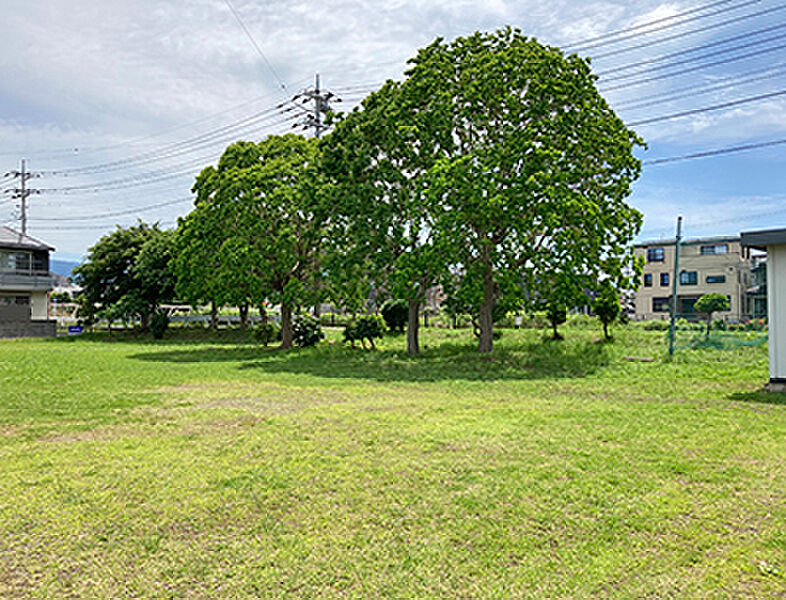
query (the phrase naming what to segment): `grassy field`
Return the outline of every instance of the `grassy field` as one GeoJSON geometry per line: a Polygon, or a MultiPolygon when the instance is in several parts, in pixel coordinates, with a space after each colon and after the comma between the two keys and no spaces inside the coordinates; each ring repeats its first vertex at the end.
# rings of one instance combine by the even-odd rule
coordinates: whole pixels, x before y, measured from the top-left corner
{"type": "Polygon", "coordinates": [[[351,351],[334,342],[312,349],[284,353],[250,344],[230,332],[215,340],[95,338],[0,342],[0,598],[109,597],[178,598],[786,598],[786,399],[760,391],[767,378],[766,345],[729,351],[685,351],[666,362],[662,333],[618,328],[614,344],[597,343],[598,331],[566,330],[566,342],[544,342],[539,331],[506,332],[492,357],[478,357],[466,331],[425,331],[423,356],[407,358],[401,337],[385,339],[379,352],[351,351]],[[626,362],[625,355],[655,357],[655,362],[626,362]]]}

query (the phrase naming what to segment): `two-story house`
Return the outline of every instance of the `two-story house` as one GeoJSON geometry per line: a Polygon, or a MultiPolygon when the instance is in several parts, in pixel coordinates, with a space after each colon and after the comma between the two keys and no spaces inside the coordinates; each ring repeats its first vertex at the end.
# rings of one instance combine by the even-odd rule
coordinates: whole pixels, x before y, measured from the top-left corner
{"type": "Polygon", "coordinates": [[[53,280],[49,271],[49,254],[54,248],[38,240],[4,226],[0,230],[0,337],[54,336],[56,332],[55,322],[49,320],[49,293],[53,285],[53,280]]]}
{"type": "MultiPolygon", "coordinates": [[[[690,319],[698,317],[694,305],[697,299],[706,293],[722,293],[730,299],[730,309],[715,316],[730,322],[740,322],[750,317],[750,303],[746,291],[751,287],[753,262],[748,248],[741,246],[740,236],[722,236],[685,240],[681,241],[677,293],[677,316],[690,319]]],[[[676,239],[642,242],[634,246],[634,252],[645,260],[641,282],[635,298],[635,316],[636,320],[655,319],[665,319],[669,317],[673,285],[676,239]]]]}

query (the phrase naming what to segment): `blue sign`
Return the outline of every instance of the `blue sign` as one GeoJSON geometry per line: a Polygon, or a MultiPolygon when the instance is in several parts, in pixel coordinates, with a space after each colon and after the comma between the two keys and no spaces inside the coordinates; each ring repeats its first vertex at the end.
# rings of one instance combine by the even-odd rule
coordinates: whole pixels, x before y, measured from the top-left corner
{"type": "Polygon", "coordinates": [[[77,335],[82,333],[83,331],[83,327],[81,326],[69,326],[68,329],[68,334],[71,335],[77,335]]]}

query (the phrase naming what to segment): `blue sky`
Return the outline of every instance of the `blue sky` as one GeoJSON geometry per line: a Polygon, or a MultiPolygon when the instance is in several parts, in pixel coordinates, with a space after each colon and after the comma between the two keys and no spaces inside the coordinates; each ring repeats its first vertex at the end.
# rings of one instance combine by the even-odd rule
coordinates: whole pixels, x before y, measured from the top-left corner
{"type": "MultiPolygon", "coordinates": [[[[338,0],[328,3],[299,0],[230,0],[273,68],[272,72],[243,33],[225,0],[106,0],[5,0],[0,36],[0,174],[18,167],[20,158],[26,158],[32,170],[47,173],[30,185],[44,190],[83,186],[69,193],[51,192],[31,196],[29,232],[57,247],[59,258],[78,259],[102,234],[140,218],[169,225],[190,209],[189,188],[200,167],[213,162],[232,139],[251,139],[291,130],[293,112],[281,113],[274,107],[309,85],[315,72],[344,98],[348,109],[387,78],[400,76],[407,58],[438,36],[450,37],[511,24],[542,41],[592,56],[600,90],[627,123],[786,90],[786,22],[786,12],[776,0],[639,1],[499,0],[338,0]],[[575,48],[577,41],[629,29],[628,38],[600,46],[575,48]],[[751,53],[749,57],[714,65],[710,63],[751,53]],[[650,100],[658,102],[636,109],[633,104],[650,100]],[[629,85],[657,75],[667,75],[645,83],[629,85]],[[686,96],[669,101],[669,92],[686,96]],[[610,79],[637,71],[629,79],[610,79]]],[[[743,153],[646,167],[629,201],[646,215],[642,238],[673,237],[677,213],[684,214],[687,236],[738,234],[742,230],[786,226],[786,145],[743,153]]],[[[736,145],[786,138],[786,97],[781,96],[636,127],[649,146],[641,158],[673,156],[736,145]]],[[[14,202],[0,195],[0,223],[16,227],[14,202]]]]}

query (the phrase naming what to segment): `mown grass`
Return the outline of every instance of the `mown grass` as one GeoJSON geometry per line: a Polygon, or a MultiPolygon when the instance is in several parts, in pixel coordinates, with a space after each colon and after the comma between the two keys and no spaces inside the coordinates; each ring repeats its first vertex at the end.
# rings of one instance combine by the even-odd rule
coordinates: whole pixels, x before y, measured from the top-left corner
{"type": "Polygon", "coordinates": [[[387,338],[378,352],[353,351],[338,344],[336,331],[322,347],[285,353],[260,347],[233,332],[215,340],[184,331],[161,343],[124,336],[0,342],[0,597],[62,597],[545,598],[782,597],[786,596],[786,406],[783,397],[760,391],[767,378],[766,347],[686,351],[667,362],[662,333],[619,328],[614,344],[598,342],[596,331],[568,330],[565,342],[546,342],[539,331],[507,331],[492,357],[477,356],[466,331],[425,331],[423,356],[407,357],[400,336],[387,338]],[[653,363],[625,361],[629,355],[654,357],[653,363]]]}

